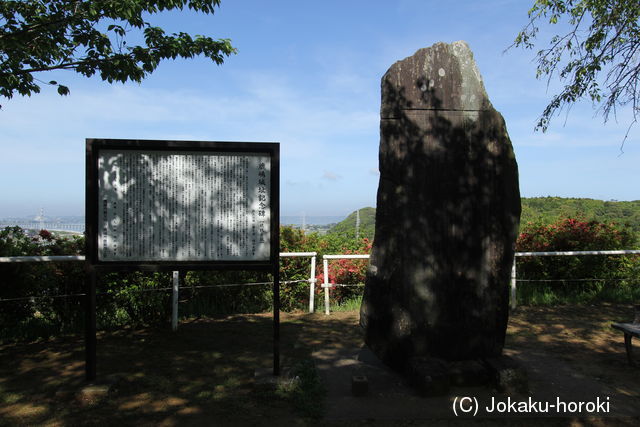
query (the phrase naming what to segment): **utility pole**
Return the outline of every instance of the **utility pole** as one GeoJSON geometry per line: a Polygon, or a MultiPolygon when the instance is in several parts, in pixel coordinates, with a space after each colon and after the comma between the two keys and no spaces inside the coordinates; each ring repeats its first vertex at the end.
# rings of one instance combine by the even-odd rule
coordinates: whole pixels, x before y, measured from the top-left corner
{"type": "Polygon", "coordinates": [[[307,231],[306,230],[306,214],[303,210],[302,215],[302,225],[301,227],[303,232],[307,231]]]}
{"type": "Polygon", "coordinates": [[[360,223],[360,219],[359,208],[356,212],[356,223],[355,227],[356,227],[355,233],[356,237],[356,240],[359,240],[359,233],[360,223]]]}

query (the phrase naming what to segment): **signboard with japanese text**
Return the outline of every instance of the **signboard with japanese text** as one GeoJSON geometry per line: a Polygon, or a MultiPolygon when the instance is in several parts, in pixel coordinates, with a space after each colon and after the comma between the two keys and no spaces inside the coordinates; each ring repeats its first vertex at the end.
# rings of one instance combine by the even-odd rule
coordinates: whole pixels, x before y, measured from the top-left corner
{"type": "Polygon", "coordinates": [[[88,186],[87,207],[88,250],[94,264],[133,263],[149,264],[272,263],[279,249],[274,244],[273,232],[277,233],[279,164],[277,143],[247,143],[156,141],[100,140],[87,140],[87,158],[88,186]]]}
{"type": "MultiPolygon", "coordinates": [[[[86,377],[89,382],[96,378],[97,355],[96,294],[98,273],[121,270],[174,271],[174,278],[178,277],[177,271],[201,270],[256,270],[270,273],[272,279],[274,328],[273,332],[274,376],[280,373],[279,326],[280,298],[279,243],[279,143],[265,143],[137,140],[108,139],[86,139],[86,178],[85,337],[86,377]]],[[[174,279],[173,295],[177,311],[179,281],[174,279]]]]}

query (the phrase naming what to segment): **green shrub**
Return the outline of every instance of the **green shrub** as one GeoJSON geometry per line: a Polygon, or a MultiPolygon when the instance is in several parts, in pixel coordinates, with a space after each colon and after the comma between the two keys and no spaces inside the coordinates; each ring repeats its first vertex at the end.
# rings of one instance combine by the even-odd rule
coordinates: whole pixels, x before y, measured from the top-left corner
{"type": "Polygon", "coordinates": [[[192,271],[185,274],[185,278],[181,281],[180,296],[181,303],[179,308],[181,316],[186,317],[214,316],[237,313],[251,313],[269,311],[272,306],[272,294],[271,277],[267,273],[251,271],[192,271]]]}
{"type": "MultiPolygon", "coordinates": [[[[62,295],[75,295],[82,292],[84,280],[82,264],[73,262],[45,263],[0,263],[0,299],[5,300],[0,302],[0,331],[19,327],[23,324],[34,324],[33,319],[38,318],[38,324],[55,323],[61,330],[77,324],[83,313],[79,310],[82,303],[80,296],[58,297],[62,295]]],[[[37,236],[29,236],[20,227],[7,227],[0,231],[0,256],[38,256],[81,255],[84,247],[84,239],[80,237],[57,237],[43,229],[37,236]]]]}
{"type": "Polygon", "coordinates": [[[168,323],[171,313],[171,300],[172,278],[171,273],[157,273],[130,272],[126,273],[110,273],[98,279],[97,290],[97,320],[100,325],[105,327],[112,326],[120,326],[124,324],[132,324],[136,325],[168,323]]]}
{"type": "MultiPolygon", "coordinates": [[[[518,257],[517,261],[518,293],[519,302],[526,304],[556,304],[566,302],[582,303],[598,301],[633,301],[638,294],[640,259],[637,255],[587,255],[575,256],[518,257]]],[[[578,251],[632,249],[636,238],[631,230],[617,225],[572,218],[563,218],[551,224],[535,223],[528,223],[522,227],[516,246],[517,251],[525,252],[578,251]]]]}

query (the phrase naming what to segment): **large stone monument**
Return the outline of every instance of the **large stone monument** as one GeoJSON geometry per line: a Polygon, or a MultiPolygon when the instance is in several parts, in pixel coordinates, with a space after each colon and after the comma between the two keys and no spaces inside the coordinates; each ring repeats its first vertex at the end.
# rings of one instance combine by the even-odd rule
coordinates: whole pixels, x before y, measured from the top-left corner
{"type": "Polygon", "coordinates": [[[509,281],[520,214],[520,201],[517,165],[504,120],[490,103],[471,51],[464,41],[449,44],[438,43],[392,65],[382,79],[381,136],[379,159],[380,179],[377,199],[376,232],[361,310],[361,319],[367,346],[391,367],[411,371],[412,360],[460,361],[492,358],[502,353],[508,317],[509,281]]]}

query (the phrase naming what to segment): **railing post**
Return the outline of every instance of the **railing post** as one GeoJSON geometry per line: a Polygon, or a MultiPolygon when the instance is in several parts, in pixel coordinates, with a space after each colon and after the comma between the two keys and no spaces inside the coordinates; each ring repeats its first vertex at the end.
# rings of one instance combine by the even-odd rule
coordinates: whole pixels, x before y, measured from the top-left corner
{"type": "Polygon", "coordinates": [[[324,281],[323,285],[324,289],[324,299],[325,311],[325,315],[329,315],[330,314],[329,307],[329,294],[328,263],[328,259],[327,259],[323,257],[323,265],[324,281]]]}
{"type": "Polygon", "coordinates": [[[172,301],[172,320],[171,322],[173,331],[177,331],[178,323],[178,317],[179,283],[179,271],[173,271],[173,278],[172,301]]]}
{"type": "Polygon", "coordinates": [[[310,284],[309,307],[309,313],[313,313],[315,309],[314,306],[315,289],[316,275],[316,257],[315,255],[311,257],[310,278],[310,284]]]}
{"type": "Polygon", "coordinates": [[[511,310],[515,310],[517,306],[516,289],[516,258],[514,255],[511,273],[510,294],[510,304],[511,310]]]}

